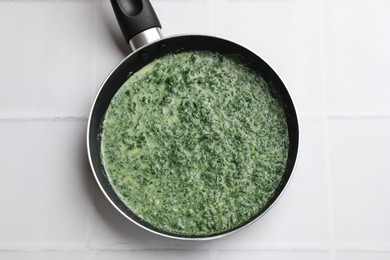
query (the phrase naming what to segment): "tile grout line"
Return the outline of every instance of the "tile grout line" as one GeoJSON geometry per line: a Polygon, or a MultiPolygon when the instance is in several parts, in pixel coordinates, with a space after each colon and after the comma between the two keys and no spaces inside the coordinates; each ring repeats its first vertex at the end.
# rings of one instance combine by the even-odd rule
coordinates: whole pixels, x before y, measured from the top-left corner
{"type": "Polygon", "coordinates": [[[97,77],[98,71],[97,73],[98,67],[98,55],[99,31],[99,20],[98,22],[99,16],[99,6],[98,6],[100,2],[99,0],[94,0],[94,20],[93,18],[94,28],[93,34],[94,42],[93,60],[93,64],[92,81],[90,92],[91,92],[91,105],[97,93],[97,89],[96,86],[98,86],[97,77]]]}
{"type": "MultiPolygon", "coordinates": [[[[87,224],[85,233],[85,237],[87,245],[91,252],[95,252],[92,249],[92,245],[93,225],[93,221],[95,212],[93,207],[93,203],[90,203],[88,207],[87,218],[87,224]]],[[[97,57],[98,53],[96,44],[94,46],[93,60],[94,60],[93,64],[93,68],[92,79],[93,83],[91,87],[91,94],[93,97],[93,95],[95,91],[95,86],[97,83],[97,62],[98,58],[97,57]]],[[[94,0],[94,34],[93,36],[96,43],[99,41],[98,40],[98,26],[99,12],[98,10],[99,0],[94,0]]],[[[89,258],[92,259],[93,255],[92,253],[89,258]]]]}
{"type": "MultiPolygon", "coordinates": [[[[45,247],[41,246],[23,247],[10,247],[0,248],[0,252],[103,252],[107,251],[118,252],[137,252],[170,251],[183,251],[210,252],[213,256],[218,254],[219,251],[237,251],[242,252],[246,251],[263,252],[323,252],[327,251],[327,248],[294,248],[280,247],[258,248],[217,248],[194,248],[190,247],[186,248],[180,247],[163,247],[141,248],[119,248],[111,247],[79,246],[71,245],[67,246],[63,245],[59,246],[53,246],[45,247]]],[[[372,250],[368,249],[366,250],[344,250],[347,251],[363,251],[368,252],[373,251],[377,252],[379,250],[372,250]]],[[[390,250],[380,250],[386,252],[390,252],[390,250]]],[[[128,245],[126,242],[126,246],[128,245]]]]}
{"type": "Polygon", "coordinates": [[[210,35],[215,35],[214,32],[214,23],[212,18],[213,16],[214,7],[214,3],[213,0],[207,0],[208,8],[208,12],[209,12],[208,16],[209,22],[209,31],[210,35]]]}
{"type": "Polygon", "coordinates": [[[109,250],[118,251],[123,251],[130,250],[137,251],[135,250],[147,251],[170,250],[179,250],[184,251],[188,250],[201,251],[209,250],[224,251],[234,250],[232,251],[283,251],[306,252],[324,252],[329,250],[329,247],[307,246],[306,247],[302,246],[292,245],[288,244],[276,246],[264,246],[252,245],[248,247],[219,247],[217,246],[201,248],[183,247],[183,244],[175,244],[168,246],[154,246],[148,247],[148,246],[135,249],[136,248],[130,249],[128,247],[128,243],[121,242],[119,243],[108,244],[104,243],[97,243],[92,246],[92,249],[99,251],[109,250]]]}
{"type": "Polygon", "coordinates": [[[319,7],[320,13],[320,25],[321,29],[320,40],[320,48],[321,70],[321,93],[323,109],[323,125],[324,135],[325,169],[326,177],[327,181],[328,217],[328,226],[329,246],[330,260],[336,259],[335,238],[334,214],[333,209],[333,204],[332,183],[330,165],[330,133],[328,107],[327,79],[327,65],[325,60],[326,56],[326,50],[325,46],[326,42],[325,31],[325,0],[318,0],[319,7]]]}
{"type": "Polygon", "coordinates": [[[92,2],[95,0],[1,0],[0,4],[1,3],[83,3],[92,2]]]}
{"type": "Polygon", "coordinates": [[[57,246],[45,247],[41,246],[23,247],[7,247],[1,248],[0,246],[0,253],[3,252],[23,252],[27,253],[38,252],[89,252],[90,248],[83,246],[78,246],[72,245],[68,246],[64,246],[60,245],[62,246],[57,246]]]}
{"type": "Polygon", "coordinates": [[[44,121],[48,122],[61,121],[87,121],[88,119],[88,117],[80,116],[57,116],[49,117],[51,116],[41,117],[36,117],[32,116],[30,117],[0,117],[0,122],[9,122],[28,121],[44,121]]]}
{"type": "Polygon", "coordinates": [[[390,115],[386,114],[347,114],[337,113],[339,114],[333,113],[328,113],[327,116],[330,119],[351,119],[349,120],[358,119],[390,119],[390,115]]]}
{"type": "MultiPolygon", "coordinates": [[[[167,247],[143,248],[117,248],[113,247],[79,246],[71,245],[67,246],[63,245],[59,245],[57,246],[53,246],[45,247],[41,246],[23,247],[8,247],[0,248],[0,252],[24,252],[28,253],[39,252],[94,252],[92,253],[101,252],[105,252],[109,251],[114,252],[147,252],[170,251],[179,251],[183,252],[187,251],[204,252],[209,252],[213,256],[217,256],[219,251],[258,252],[327,252],[330,250],[327,248],[294,248],[280,247],[258,248],[195,248],[187,247],[189,248],[167,247]]],[[[337,251],[350,252],[381,252],[390,253],[390,248],[361,248],[357,249],[354,247],[348,248],[337,249],[337,251]]]]}

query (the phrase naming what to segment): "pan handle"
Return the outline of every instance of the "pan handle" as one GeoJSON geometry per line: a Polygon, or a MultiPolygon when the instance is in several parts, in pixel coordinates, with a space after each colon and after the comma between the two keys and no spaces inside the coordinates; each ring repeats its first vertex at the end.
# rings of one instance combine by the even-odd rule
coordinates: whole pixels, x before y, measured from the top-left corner
{"type": "Polygon", "coordinates": [[[153,8],[149,1],[150,0],[111,0],[111,4],[125,40],[129,43],[132,49],[134,50],[152,41],[160,39],[162,37],[160,31],[161,25],[153,8]],[[135,46],[131,46],[135,44],[131,42],[131,41],[133,38],[137,40],[135,46]],[[140,34],[145,31],[144,35],[140,34]]]}

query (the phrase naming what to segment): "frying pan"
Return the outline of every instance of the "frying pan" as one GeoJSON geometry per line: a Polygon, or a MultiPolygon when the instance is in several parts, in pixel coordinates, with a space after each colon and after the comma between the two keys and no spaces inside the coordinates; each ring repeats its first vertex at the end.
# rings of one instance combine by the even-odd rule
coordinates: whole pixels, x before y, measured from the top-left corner
{"type": "Polygon", "coordinates": [[[132,51],[111,73],[103,83],[94,101],[89,117],[87,133],[87,145],[90,164],[98,184],[108,200],[123,216],[145,229],[157,234],[167,237],[186,240],[205,240],[217,238],[233,233],[251,224],[265,214],[275,203],[285,189],[291,177],[297,157],[299,137],[297,114],[290,96],[283,82],[269,65],[254,53],[242,46],[231,41],[215,37],[202,35],[184,35],[169,37],[162,37],[160,23],[149,1],[145,0],[110,0],[125,40],[129,43],[132,51]],[[286,168],[279,185],[270,201],[261,211],[239,227],[221,233],[205,236],[188,236],[174,234],[160,230],[147,223],[134,214],[120,199],[116,194],[107,177],[101,158],[101,140],[100,136],[102,131],[101,125],[111,100],[118,90],[128,78],[130,74],[136,72],[154,60],[170,53],[178,53],[187,51],[210,51],[228,55],[233,54],[241,56],[247,65],[255,71],[260,72],[262,77],[273,86],[281,98],[287,122],[289,138],[289,147],[286,168]]]}

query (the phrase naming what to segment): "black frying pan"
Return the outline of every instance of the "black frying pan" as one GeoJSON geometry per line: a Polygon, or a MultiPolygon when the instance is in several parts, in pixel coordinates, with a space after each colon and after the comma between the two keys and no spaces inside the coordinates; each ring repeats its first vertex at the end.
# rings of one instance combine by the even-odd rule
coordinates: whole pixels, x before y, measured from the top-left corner
{"type": "Polygon", "coordinates": [[[172,238],[192,240],[203,240],[221,237],[239,230],[251,224],[269,210],[281,195],[290,179],[297,158],[299,135],[297,115],[293,103],[287,90],[280,78],[265,61],[249,50],[233,42],[212,36],[192,35],[186,35],[162,38],[160,31],[161,26],[155,13],[148,0],[111,0],[112,5],[123,34],[133,51],[115,68],[102,85],[95,99],[89,118],[87,134],[87,143],[89,160],[98,184],[107,198],[120,213],[136,224],[154,233],[172,238]],[[272,82],[273,86],[279,94],[283,102],[285,114],[287,118],[290,145],[289,149],[286,169],[278,188],[266,207],[249,221],[234,229],[221,233],[208,236],[185,236],[168,233],[153,227],[136,216],[117,196],[109,182],[102,162],[100,144],[101,125],[111,100],[118,90],[128,78],[130,73],[134,73],[157,58],[170,53],[174,53],[197,50],[217,52],[221,54],[239,54],[253,70],[261,72],[261,76],[268,82],[272,82]]]}

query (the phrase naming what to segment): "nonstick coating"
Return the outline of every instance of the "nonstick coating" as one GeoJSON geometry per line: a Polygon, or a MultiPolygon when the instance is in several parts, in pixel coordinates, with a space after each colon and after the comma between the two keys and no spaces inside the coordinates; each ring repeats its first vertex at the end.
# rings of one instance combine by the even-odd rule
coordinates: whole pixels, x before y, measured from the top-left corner
{"type": "Polygon", "coordinates": [[[209,36],[193,35],[185,35],[165,38],[141,48],[131,54],[111,73],[103,84],[96,98],[89,118],[87,140],[89,159],[96,179],[103,192],[116,209],[133,222],[150,231],[168,237],[181,239],[202,240],[217,238],[236,231],[252,223],[264,214],[277,200],[285,188],[291,176],[297,158],[299,136],[297,115],[291,99],[283,83],[276,73],[259,57],[247,49],[235,43],[219,38],[209,36]],[[274,195],[266,207],[255,216],[242,225],[232,230],[208,236],[187,236],[172,234],[158,229],[145,222],[135,215],[117,196],[108,180],[105,170],[102,163],[100,145],[101,126],[107,109],[111,100],[117,91],[128,78],[131,73],[134,73],[155,59],[169,53],[176,53],[196,50],[217,52],[221,54],[238,54],[242,57],[249,67],[260,73],[263,78],[268,82],[272,82],[272,85],[282,98],[285,114],[287,119],[289,138],[290,143],[286,170],[278,187],[274,195]]]}

